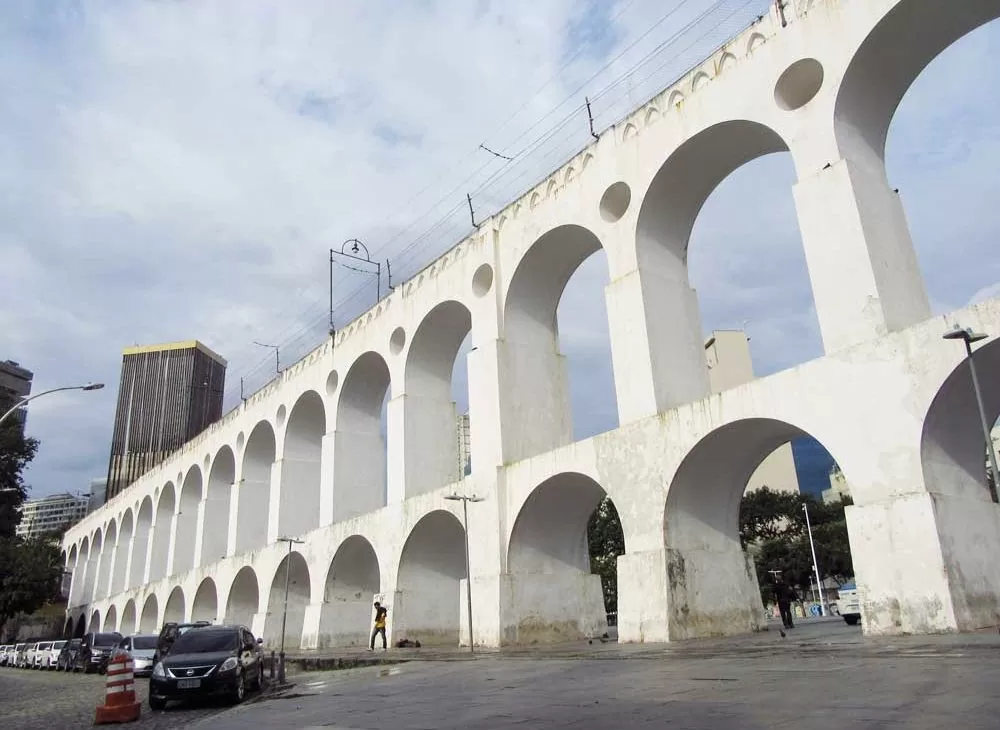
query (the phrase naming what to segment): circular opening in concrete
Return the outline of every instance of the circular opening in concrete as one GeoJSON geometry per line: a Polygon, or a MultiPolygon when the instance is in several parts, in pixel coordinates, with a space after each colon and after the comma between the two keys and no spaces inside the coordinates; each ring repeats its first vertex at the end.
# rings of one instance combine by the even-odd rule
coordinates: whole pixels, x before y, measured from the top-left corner
{"type": "Polygon", "coordinates": [[[785,70],[778,80],[775,87],[775,101],[780,108],[787,111],[796,110],[802,107],[814,98],[822,86],[824,78],[824,70],[820,62],[812,58],[805,58],[795,62],[785,70]]]}
{"type": "Polygon", "coordinates": [[[278,409],[276,419],[278,428],[281,428],[284,424],[286,420],[287,412],[285,405],[281,405],[278,409]]]}
{"type": "Polygon", "coordinates": [[[400,353],[405,345],[406,339],[406,335],[404,329],[401,327],[397,327],[393,332],[390,338],[390,351],[395,355],[400,353]]]}
{"type": "Polygon", "coordinates": [[[472,281],[472,286],[473,292],[476,297],[481,297],[486,295],[492,287],[493,279],[493,268],[488,264],[483,264],[476,269],[472,281]]]}
{"type": "Polygon", "coordinates": [[[327,393],[332,396],[336,391],[339,384],[339,375],[336,370],[332,370],[328,376],[326,386],[327,393]]]}
{"type": "Polygon", "coordinates": [[[237,443],[237,451],[241,453],[245,444],[245,434],[241,431],[238,435],[236,445],[237,443]]]}
{"type": "Polygon", "coordinates": [[[631,191],[629,186],[623,181],[619,181],[608,187],[602,197],[599,205],[601,217],[608,222],[614,222],[620,219],[629,208],[631,197],[631,191]]]}

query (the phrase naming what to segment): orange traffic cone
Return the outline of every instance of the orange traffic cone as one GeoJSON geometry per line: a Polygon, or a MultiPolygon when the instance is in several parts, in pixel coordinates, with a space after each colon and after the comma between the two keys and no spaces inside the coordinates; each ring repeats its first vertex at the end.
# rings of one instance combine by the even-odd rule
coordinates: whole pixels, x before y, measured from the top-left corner
{"type": "Polygon", "coordinates": [[[133,664],[131,657],[124,650],[116,649],[110,658],[107,668],[107,678],[105,703],[96,708],[95,724],[130,722],[140,719],[141,705],[137,702],[134,687],[133,664]]]}

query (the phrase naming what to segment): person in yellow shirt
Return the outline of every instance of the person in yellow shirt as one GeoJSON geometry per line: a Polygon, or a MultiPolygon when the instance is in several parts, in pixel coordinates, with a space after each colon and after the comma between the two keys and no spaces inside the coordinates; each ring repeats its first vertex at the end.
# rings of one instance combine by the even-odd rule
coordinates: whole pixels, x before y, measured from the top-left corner
{"type": "Polygon", "coordinates": [[[387,650],[386,629],[386,624],[387,608],[382,606],[377,600],[374,604],[375,612],[375,618],[374,629],[371,636],[370,645],[370,650],[374,652],[376,636],[381,634],[383,650],[387,650]]]}

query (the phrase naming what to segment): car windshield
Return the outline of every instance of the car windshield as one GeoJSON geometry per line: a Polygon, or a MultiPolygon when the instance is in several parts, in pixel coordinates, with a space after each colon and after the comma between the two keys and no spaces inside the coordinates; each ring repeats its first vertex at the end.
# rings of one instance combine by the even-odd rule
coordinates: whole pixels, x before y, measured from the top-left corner
{"type": "Polygon", "coordinates": [[[178,637],[169,654],[196,653],[208,653],[234,650],[238,647],[237,635],[235,631],[217,631],[198,629],[193,629],[178,637]]]}
{"type": "Polygon", "coordinates": [[[55,649],[60,649],[62,648],[66,645],[67,641],[64,640],[60,641],[54,642],[53,647],[55,649]]]}
{"type": "Polygon", "coordinates": [[[122,637],[117,634],[109,633],[105,634],[95,634],[93,645],[102,647],[118,645],[122,637]]]}
{"type": "Polygon", "coordinates": [[[157,637],[153,636],[137,636],[132,638],[132,645],[134,650],[151,650],[156,648],[157,637]]]}

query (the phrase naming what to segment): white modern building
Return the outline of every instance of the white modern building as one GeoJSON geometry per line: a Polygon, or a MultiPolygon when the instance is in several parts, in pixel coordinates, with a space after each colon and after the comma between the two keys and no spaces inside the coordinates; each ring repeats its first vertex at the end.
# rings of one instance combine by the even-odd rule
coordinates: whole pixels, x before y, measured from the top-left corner
{"type": "MultiPolygon", "coordinates": [[[[765,622],[759,589],[737,534],[740,497],[767,455],[793,439],[809,434],[825,446],[841,468],[855,498],[847,517],[866,634],[968,631],[1000,623],[1000,509],[986,490],[982,435],[964,347],[941,336],[956,325],[1000,336],[1000,298],[933,318],[899,197],[886,178],[883,145],[897,104],[928,62],[962,35],[1000,16],[1000,0],[797,0],[781,3],[674,84],[656,95],[382,301],[70,530],[62,543],[72,581],[68,627],[154,631],[163,620],[204,618],[244,622],[273,645],[280,640],[285,585],[289,586],[286,638],[291,646],[326,647],[366,641],[374,593],[387,596],[390,636],[453,645],[468,638],[464,597],[472,596],[475,643],[491,646],[576,639],[606,629],[600,579],[589,572],[585,525],[594,508],[609,495],[622,521],[626,553],[617,559],[620,641],[647,642],[752,632],[765,622]],[[725,177],[748,161],[779,150],[791,153],[797,177],[793,192],[825,354],[794,368],[713,392],[696,296],[688,281],[687,245],[702,203],[725,177]],[[564,287],[578,264],[603,247],[608,263],[607,306],[619,428],[574,441],[564,355],[559,352],[555,312],[564,287]],[[468,361],[471,474],[461,477],[451,374],[461,343],[471,333],[468,361]],[[468,506],[468,531],[456,494],[482,497],[468,506]],[[385,439],[379,416],[389,397],[385,439]],[[466,533],[471,577],[466,579],[466,533]]],[[[976,343],[974,357],[984,373],[1000,369],[1000,338],[976,343]]],[[[1000,378],[982,383],[990,418],[1000,415],[1000,378]]]]}
{"type": "Polygon", "coordinates": [[[21,521],[16,529],[16,535],[25,538],[33,538],[44,534],[58,531],[76,523],[87,514],[88,497],[64,493],[27,501],[22,504],[21,521]]]}

